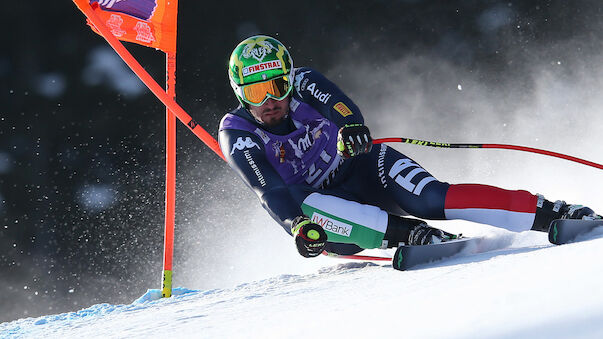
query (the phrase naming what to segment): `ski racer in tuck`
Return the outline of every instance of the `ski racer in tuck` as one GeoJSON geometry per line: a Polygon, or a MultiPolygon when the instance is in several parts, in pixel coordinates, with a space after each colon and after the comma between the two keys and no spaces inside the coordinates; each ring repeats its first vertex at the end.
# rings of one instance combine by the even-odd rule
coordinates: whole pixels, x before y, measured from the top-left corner
{"type": "Polygon", "coordinates": [[[451,184],[439,181],[412,159],[383,144],[373,147],[371,137],[360,110],[339,88],[320,73],[310,68],[294,68],[292,58],[284,45],[274,38],[266,36],[253,36],[237,45],[230,58],[228,72],[231,85],[240,103],[239,107],[224,116],[219,126],[219,145],[229,164],[257,195],[263,207],[294,238],[298,252],[305,257],[314,257],[325,251],[338,254],[353,254],[365,249],[396,247],[403,243],[409,245],[422,245],[450,240],[457,236],[429,226],[422,219],[461,219],[495,226],[518,232],[530,230],[547,231],[553,219],[601,218],[589,208],[558,201],[554,202],[522,190],[513,191],[480,184],[451,184]],[[410,218],[403,215],[411,215],[420,219],[410,218]]]}

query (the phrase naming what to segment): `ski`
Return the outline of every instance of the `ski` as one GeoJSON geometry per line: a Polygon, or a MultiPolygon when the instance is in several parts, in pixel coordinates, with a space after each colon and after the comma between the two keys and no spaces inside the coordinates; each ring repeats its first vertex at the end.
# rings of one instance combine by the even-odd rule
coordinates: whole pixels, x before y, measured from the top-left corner
{"type": "Polygon", "coordinates": [[[389,261],[393,258],[387,257],[376,256],[360,255],[356,254],[350,255],[342,255],[334,253],[330,253],[323,250],[322,254],[333,258],[345,259],[349,259],[367,261],[389,261]]]}
{"type": "MultiPolygon", "coordinates": [[[[323,255],[335,258],[369,261],[383,261],[392,260],[392,265],[394,269],[403,271],[418,265],[425,264],[447,258],[458,254],[470,244],[477,244],[480,238],[461,238],[459,239],[436,244],[413,246],[401,246],[397,248],[393,258],[363,255],[340,255],[332,253],[323,252],[323,255]]],[[[560,245],[574,241],[579,236],[587,233],[599,227],[603,227],[603,220],[561,219],[553,221],[549,229],[549,241],[554,244],[560,245]]]]}
{"type": "Polygon", "coordinates": [[[417,265],[424,264],[452,256],[461,252],[469,244],[477,242],[480,238],[463,238],[435,244],[415,246],[399,246],[392,259],[392,265],[394,269],[401,270],[406,270],[417,265]]]}
{"type": "Polygon", "coordinates": [[[549,240],[551,243],[559,245],[568,243],[574,241],[577,236],[587,233],[596,228],[603,226],[603,220],[600,219],[596,220],[572,219],[559,219],[552,221],[549,230],[549,240]]]}

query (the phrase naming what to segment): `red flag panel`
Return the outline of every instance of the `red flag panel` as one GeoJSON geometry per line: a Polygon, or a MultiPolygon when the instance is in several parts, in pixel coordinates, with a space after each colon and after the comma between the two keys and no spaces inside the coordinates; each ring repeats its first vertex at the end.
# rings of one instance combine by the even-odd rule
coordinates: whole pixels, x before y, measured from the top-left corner
{"type": "MultiPolygon", "coordinates": [[[[121,40],[159,49],[167,53],[176,51],[177,2],[177,0],[89,0],[89,4],[109,29],[115,37],[121,40]]],[[[90,26],[98,33],[93,25],[90,26]]]]}

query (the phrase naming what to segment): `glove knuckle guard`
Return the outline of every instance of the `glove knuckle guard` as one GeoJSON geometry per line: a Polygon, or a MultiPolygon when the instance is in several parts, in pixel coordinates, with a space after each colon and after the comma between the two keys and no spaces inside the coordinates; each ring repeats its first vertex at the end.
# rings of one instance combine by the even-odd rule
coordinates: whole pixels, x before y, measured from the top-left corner
{"type": "Polygon", "coordinates": [[[321,254],[326,244],[327,238],[326,232],[318,225],[305,218],[294,221],[294,228],[296,229],[295,240],[296,247],[299,253],[306,258],[315,257],[321,254]],[[297,227],[296,224],[302,224],[301,227],[297,227]],[[307,233],[312,233],[312,236],[311,236],[307,233]]]}
{"type": "Polygon", "coordinates": [[[345,158],[348,158],[356,156],[360,154],[367,153],[372,149],[372,140],[369,129],[365,126],[361,124],[354,124],[352,125],[346,125],[340,128],[338,135],[338,153],[345,158]]]}

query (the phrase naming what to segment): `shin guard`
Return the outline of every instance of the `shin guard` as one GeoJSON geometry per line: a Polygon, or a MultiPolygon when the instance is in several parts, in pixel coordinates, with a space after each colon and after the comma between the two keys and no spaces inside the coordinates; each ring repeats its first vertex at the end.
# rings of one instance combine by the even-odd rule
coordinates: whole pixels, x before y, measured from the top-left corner
{"type": "Polygon", "coordinates": [[[323,227],[328,237],[328,242],[355,244],[362,248],[368,249],[381,247],[387,227],[388,221],[388,214],[377,207],[347,200],[334,196],[317,193],[311,193],[303,202],[301,207],[304,213],[315,223],[323,227]]]}

